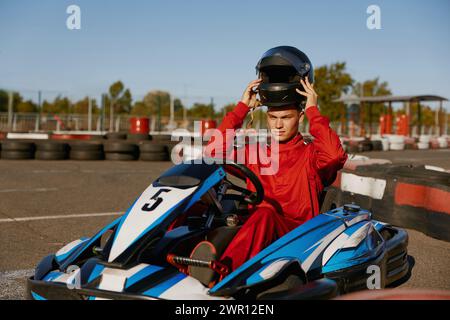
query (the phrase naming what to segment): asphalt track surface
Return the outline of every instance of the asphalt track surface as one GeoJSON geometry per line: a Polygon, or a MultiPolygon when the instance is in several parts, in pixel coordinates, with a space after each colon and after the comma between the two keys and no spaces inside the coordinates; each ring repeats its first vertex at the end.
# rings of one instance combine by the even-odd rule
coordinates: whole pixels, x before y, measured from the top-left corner
{"type": "MultiPolygon", "coordinates": [[[[0,160],[0,299],[22,299],[24,295],[25,278],[33,273],[33,269],[42,257],[57,250],[65,244],[82,236],[90,236],[127,209],[146,187],[165,170],[171,167],[171,162],[155,162],[71,161],[44,161],[30,160],[16,161],[0,160]]],[[[430,238],[419,232],[408,229],[410,239],[409,248],[410,259],[413,264],[411,276],[401,287],[412,288],[429,288],[450,290],[450,243],[430,238]]],[[[372,152],[362,154],[374,158],[389,159],[397,163],[421,163],[443,167],[450,171],[450,150],[432,150],[428,151],[372,152]]]]}

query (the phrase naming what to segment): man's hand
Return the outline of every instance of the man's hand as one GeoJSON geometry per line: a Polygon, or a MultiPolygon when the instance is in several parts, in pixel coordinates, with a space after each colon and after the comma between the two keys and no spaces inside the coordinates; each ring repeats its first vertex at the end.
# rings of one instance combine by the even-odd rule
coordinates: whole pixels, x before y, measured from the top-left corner
{"type": "Polygon", "coordinates": [[[261,104],[259,100],[257,100],[257,94],[258,93],[253,90],[255,87],[258,87],[262,80],[261,79],[257,79],[250,82],[244,92],[241,99],[241,102],[245,104],[250,108],[252,109],[257,107],[261,104]]]}
{"type": "Polygon", "coordinates": [[[312,106],[317,106],[318,95],[317,94],[314,89],[314,84],[310,84],[308,77],[306,77],[306,81],[302,79],[300,81],[305,91],[305,92],[298,89],[296,89],[297,92],[302,95],[306,97],[307,97],[306,106],[305,110],[312,106]]]}

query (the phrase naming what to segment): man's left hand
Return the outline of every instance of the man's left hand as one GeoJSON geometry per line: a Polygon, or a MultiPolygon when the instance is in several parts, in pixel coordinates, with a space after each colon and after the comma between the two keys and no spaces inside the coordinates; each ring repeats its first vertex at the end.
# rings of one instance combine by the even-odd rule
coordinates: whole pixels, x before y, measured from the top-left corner
{"type": "Polygon", "coordinates": [[[305,110],[313,106],[317,106],[318,95],[317,94],[314,89],[314,84],[310,84],[308,77],[306,77],[305,80],[301,79],[300,82],[302,85],[305,91],[302,91],[298,89],[296,89],[297,92],[307,98],[305,110]]]}

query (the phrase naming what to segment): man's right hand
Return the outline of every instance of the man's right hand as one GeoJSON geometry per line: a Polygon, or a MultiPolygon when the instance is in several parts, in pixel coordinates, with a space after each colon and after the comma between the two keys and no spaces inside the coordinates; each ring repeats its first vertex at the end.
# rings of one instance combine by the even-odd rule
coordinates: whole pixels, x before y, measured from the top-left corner
{"type": "Polygon", "coordinates": [[[253,109],[254,108],[258,107],[260,104],[259,100],[257,100],[257,93],[253,89],[258,87],[262,80],[261,79],[257,79],[250,82],[244,92],[241,99],[241,102],[248,106],[248,107],[253,109]]]}

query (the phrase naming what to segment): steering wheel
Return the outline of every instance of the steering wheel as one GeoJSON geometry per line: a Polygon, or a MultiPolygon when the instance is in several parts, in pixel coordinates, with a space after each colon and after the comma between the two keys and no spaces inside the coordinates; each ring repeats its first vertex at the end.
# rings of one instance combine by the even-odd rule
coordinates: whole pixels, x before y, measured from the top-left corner
{"type": "Polygon", "coordinates": [[[245,165],[236,163],[230,160],[226,160],[222,165],[225,171],[231,175],[245,181],[248,178],[255,188],[256,191],[254,192],[248,189],[238,186],[230,181],[225,177],[224,181],[227,185],[228,189],[234,190],[240,192],[244,196],[238,196],[240,199],[249,204],[254,205],[260,204],[264,198],[264,189],[258,177],[245,165]]]}

